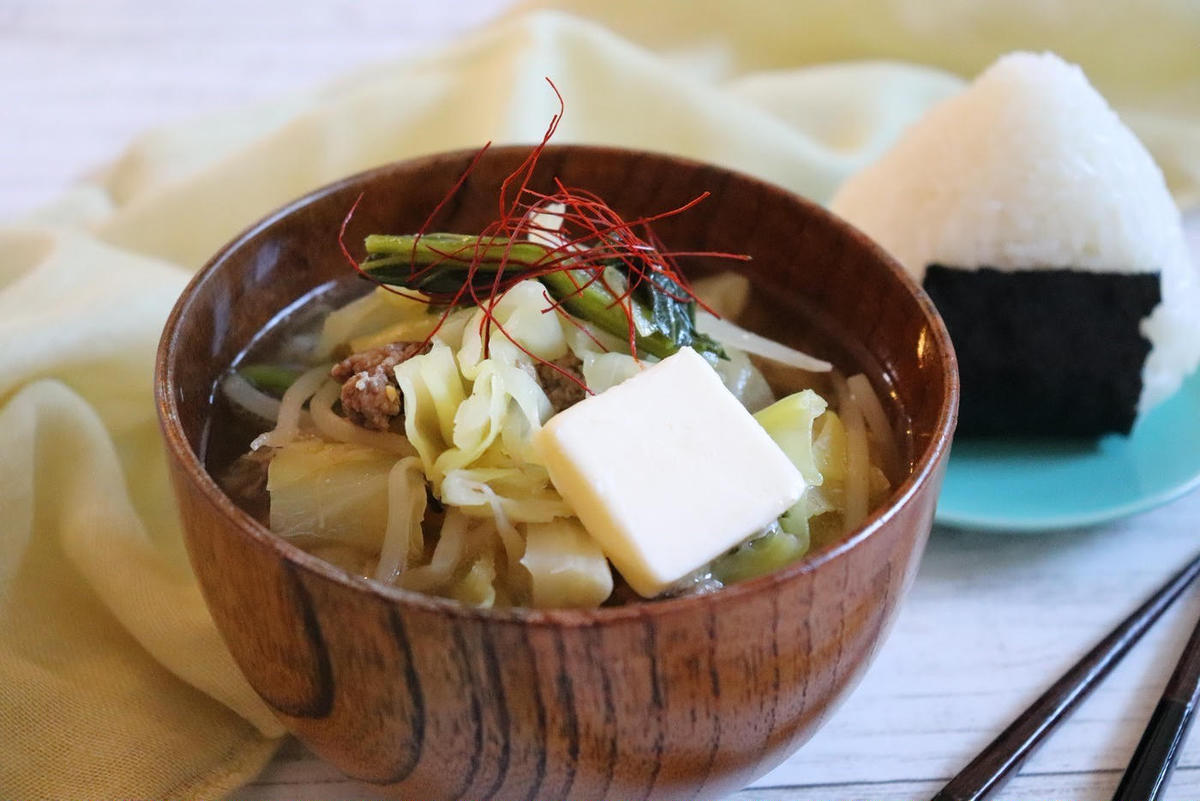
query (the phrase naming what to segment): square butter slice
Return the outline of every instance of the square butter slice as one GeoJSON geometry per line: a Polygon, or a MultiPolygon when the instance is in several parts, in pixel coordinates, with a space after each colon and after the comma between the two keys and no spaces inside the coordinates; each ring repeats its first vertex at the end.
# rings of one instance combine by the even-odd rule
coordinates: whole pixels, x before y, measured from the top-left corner
{"type": "Polygon", "coordinates": [[[772,522],[800,498],[806,483],[784,453],[725,386],[710,365],[692,349],[685,348],[613,388],[582,401],[551,418],[533,441],[554,485],[632,588],[643,597],[653,597],[772,522]]]}

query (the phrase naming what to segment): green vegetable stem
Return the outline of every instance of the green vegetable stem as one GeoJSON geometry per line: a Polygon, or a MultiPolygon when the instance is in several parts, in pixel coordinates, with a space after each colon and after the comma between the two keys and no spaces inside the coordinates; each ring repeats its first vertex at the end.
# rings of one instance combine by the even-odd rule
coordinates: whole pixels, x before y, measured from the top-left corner
{"type": "Polygon", "coordinates": [[[539,269],[548,256],[561,254],[540,243],[446,233],[422,235],[371,235],[365,239],[367,255],[360,268],[377,281],[422,292],[436,299],[456,297],[469,280],[477,293],[491,293],[497,272],[503,264],[506,275],[518,280],[523,273],[541,282],[568,313],[622,339],[628,339],[631,325],[638,350],[663,359],[683,347],[691,347],[711,360],[727,357],[719,343],[695,329],[695,304],[684,289],[667,274],[648,265],[624,306],[614,293],[625,293],[631,279],[622,259],[607,257],[588,263],[585,249],[553,270],[539,269]]]}
{"type": "Polygon", "coordinates": [[[270,364],[254,364],[241,367],[237,370],[239,375],[260,391],[276,397],[281,397],[303,371],[294,368],[270,364]]]}

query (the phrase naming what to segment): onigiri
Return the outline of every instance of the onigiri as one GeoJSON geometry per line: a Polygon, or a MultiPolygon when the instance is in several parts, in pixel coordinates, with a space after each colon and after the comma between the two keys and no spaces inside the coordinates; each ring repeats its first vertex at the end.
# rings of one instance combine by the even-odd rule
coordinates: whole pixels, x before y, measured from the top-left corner
{"type": "Polygon", "coordinates": [[[1052,54],[1015,53],[1003,56],[960,93],[932,108],[878,161],[850,178],[839,190],[830,207],[889,250],[925,288],[946,321],[959,358],[963,389],[959,430],[961,434],[1094,435],[1112,431],[1128,433],[1137,417],[1175,392],[1200,361],[1200,274],[1188,255],[1179,212],[1151,155],[1088,81],[1081,69],[1052,54]]]}

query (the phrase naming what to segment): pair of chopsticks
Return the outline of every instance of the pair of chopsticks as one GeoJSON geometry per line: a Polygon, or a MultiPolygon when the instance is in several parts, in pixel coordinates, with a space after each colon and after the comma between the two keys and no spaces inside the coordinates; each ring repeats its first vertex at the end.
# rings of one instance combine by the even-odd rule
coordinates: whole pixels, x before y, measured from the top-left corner
{"type": "MultiPolygon", "coordinates": [[[[1063,675],[957,775],[948,782],[931,801],[979,801],[1001,786],[1020,766],[1046,736],[1090,693],[1162,614],[1200,574],[1200,557],[1198,555],[1063,675]]],[[[1200,623],[1189,640],[1114,795],[1114,801],[1155,801],[1166,785],[1190,723],[1200,692],[1200,623]]]]}

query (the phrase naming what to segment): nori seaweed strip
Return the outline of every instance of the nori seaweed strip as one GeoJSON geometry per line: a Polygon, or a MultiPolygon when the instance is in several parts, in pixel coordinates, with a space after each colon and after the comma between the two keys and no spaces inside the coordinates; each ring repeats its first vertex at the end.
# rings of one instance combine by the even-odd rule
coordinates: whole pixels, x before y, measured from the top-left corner
{"type": "Polygon", "coordinates": [[[958,356],[962,388],[958,435],[963,436],[1095,436],[1109,432],[1128,433],[1133,424],[1142,387],[1142,370],[1152,345],[1140,331],[1141,322],[1161,300],[1160,273],[1101,273],[1067,269],[998,270],[991,268],[967,270],[934,264],[928,268],[923,285],[945,320],[958,356]]]}

